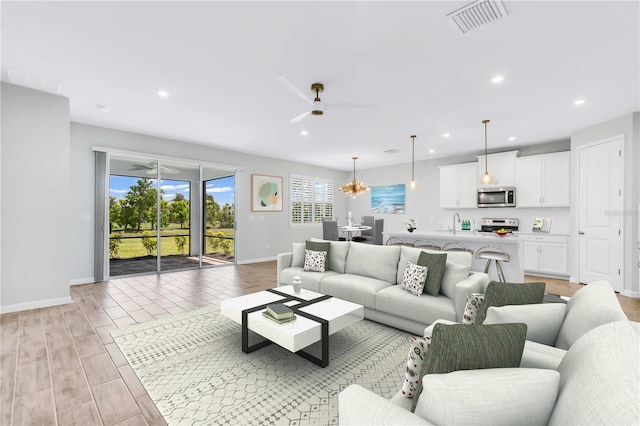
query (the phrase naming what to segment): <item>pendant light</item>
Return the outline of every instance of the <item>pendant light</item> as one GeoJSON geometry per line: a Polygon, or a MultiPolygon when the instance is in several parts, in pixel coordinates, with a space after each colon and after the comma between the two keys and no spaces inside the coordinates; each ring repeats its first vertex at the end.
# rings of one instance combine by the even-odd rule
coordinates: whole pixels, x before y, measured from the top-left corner
{"type": "Polygon", "coordinates": [[[485,172],[484,174],[481,178],[481,183],[487,185],[491,184],[494,180],[492,176],[488,174],[488,156],[487,133],[487,124],[491,121],[488,119],[486,119],[481,122],[484,124],[484,129],[485,135],[484,133],[485,149],[485,172]]]}
{"type": "Polygon", "coordinates": [[[410,187],[411,189],[415,189],[417,185],[417,183],[415,180],[415,139],[416,135],[411,135],[412,141],[412,152],[411,173],[411,178],[410,187]]]}
{"type": "Polygon", "coordinates": [[[349,182],[339,187],[339,190],[346,193],[346,194],[350,195],[354,198],[361,193],[369,190],[370,188],[369,186],[365,186],[362,182],[358,182],[356,179],[356,168],[355,163],[358,157],[352,157],[354,165],[353,166],[353,179],[349,182]]]}

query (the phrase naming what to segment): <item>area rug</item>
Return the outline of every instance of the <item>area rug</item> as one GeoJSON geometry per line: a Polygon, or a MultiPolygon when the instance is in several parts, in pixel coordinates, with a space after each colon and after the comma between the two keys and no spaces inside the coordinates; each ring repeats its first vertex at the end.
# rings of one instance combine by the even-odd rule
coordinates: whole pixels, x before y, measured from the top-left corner
{"type": "Polygon", "coordinates": [[[242,353],[240,325],[219,314],[219,306],[215,305],[175,316],[130,327],[112,332],[113,337],[161,413],[169,425],[202,424],[248,424],[305,425],[338,424],[338,393],[352,383],[356,383],[386,398],[390,398],[401,388],[409,342],[410,334],[365,319],[348,327],[330,337],[330,364],[322,368],[274,344],[248,354],[242,353]]]}

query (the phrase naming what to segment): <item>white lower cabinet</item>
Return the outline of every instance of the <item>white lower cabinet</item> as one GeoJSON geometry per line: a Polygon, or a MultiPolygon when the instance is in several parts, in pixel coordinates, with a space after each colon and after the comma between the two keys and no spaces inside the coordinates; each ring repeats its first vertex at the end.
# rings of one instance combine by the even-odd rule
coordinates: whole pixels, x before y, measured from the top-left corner
{"type": "Polygon", "coordinates": [[[545,274],[565,276],[569,275],[568,266],[568,236],[540,235],[520,235],[524,240],[524,268],[525,272],[541,273],[545,274]]]}

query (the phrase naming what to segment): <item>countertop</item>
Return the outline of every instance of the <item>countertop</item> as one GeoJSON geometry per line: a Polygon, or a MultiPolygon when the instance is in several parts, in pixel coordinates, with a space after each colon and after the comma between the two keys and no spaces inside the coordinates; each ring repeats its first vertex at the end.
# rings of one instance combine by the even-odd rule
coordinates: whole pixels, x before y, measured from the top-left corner
{"type": "Polygon", "coordinates": [[[419,239],[455,241],[466,241],[470,242],[474,241],[481,242],[507,244],[521,244],[523,240],[516,235],[510,234],[502,236],[492,233],[468,231],[456,231],[456,235],[449,231],[415,231],[411,233],[407,231],[397,231],[393,232],[382,232],[385,237],[396,237],[413,240],[419,239]]]}

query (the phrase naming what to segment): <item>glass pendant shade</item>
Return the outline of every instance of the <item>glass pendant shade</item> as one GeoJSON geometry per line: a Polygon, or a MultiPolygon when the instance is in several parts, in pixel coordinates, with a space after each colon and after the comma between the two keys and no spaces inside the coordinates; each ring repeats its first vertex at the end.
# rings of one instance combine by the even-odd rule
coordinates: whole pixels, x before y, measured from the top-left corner
{"type": "Polygon", "coordinates": [[[346,193],[346,194],[350,195],[354,198],[361,193],[369,190],[370,188],[369,186],[365,186],[363,183],[356,180],[356,169],[355,162],[359,157],[352,157],[354,163],[353,170],[353,179],[349,182],[339,187],[339,190],[346,193]]]}
{"type": "Polygon", "coordinates": [[[481,183],[487,185],[491,184],[494,180],[492,176],[488,172],[488,155],[487,132],[487,125],[491,120],[486,119],[481,122],[484,124],[484,133],[485,151],[484,155],[485,161],[485,172],[481,179],[481,183]]]}

